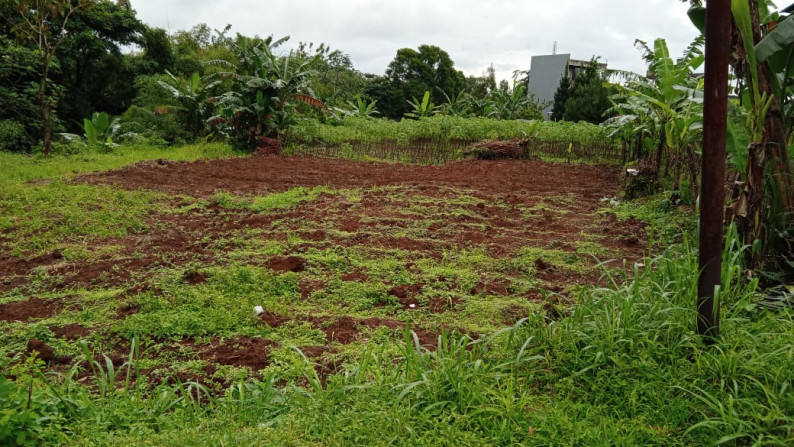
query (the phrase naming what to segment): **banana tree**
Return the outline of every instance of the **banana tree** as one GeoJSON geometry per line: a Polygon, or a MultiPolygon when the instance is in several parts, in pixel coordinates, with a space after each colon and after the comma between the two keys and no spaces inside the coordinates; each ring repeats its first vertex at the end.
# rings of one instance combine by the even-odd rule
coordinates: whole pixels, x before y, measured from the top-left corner
{"type": "Polygon", "coordinates": [[[619,125],[630,126],[637,135],[639,150],[644,135],[658,138],[658,142],[655,163],[657,173],[661,173],[663,153],[667,154],[667,167],[673,164],[673,189],[678,191],[682,163],[693,164],[693,146],[683,142],[696,137],[698,128],[697,122],[702,113],[700,109],[699,91],[702,87],[692,75],[693,70],[702,64],[704,59],[702,49],[703,39],[698,37],[677,61],[672,60],[665,39],[655,39],[652,50],[644,41],[636,40],[636,45],[643,50],[643,57],[649,65],[650,79],[631,80],[619,88],[619,93],[611,98],[614,105],[611,111],[619,113],[619,118],[607,119],[606,125],[612,127],[619,125]]]}
{"type": "Polygon", "coordinates": [[[373,102],[368,102],[356,93],[355,98],[356,102],[354,103],[349,101],[348,103],[350,110],[346,111],[346,114],[350,116],[354,116],[366,118],[372,117],[381,113],[376,109],[377,100],[371,101],[373,102]]]}
{"type": "Polygon", "coordinates": [[[205,85],[198,72],[194,72],[188,79],[184,80],[178,78],[168,71],[165,72],[169,77],[169,82],[158,81],[159,85],[170,93],[179,103],[179,107],[164,107],[160,109],[167,112],[176,112],[181,115],[185,126],[193,135],[201,137],[205,135],[205,122],[211,109],[210,96],[214,90],[222,81],[217,80],[205,85]]]}
{"type": "MultiPolygon", "coordinates": [[[[729,154],[744,150],[746,154],[746,167],[733,209],[733,218],[745,243],[758,246],[760,250],[752,250],[747,267],[756,268],[773,252],[791,257],[791,229],[794,225],[794,203],[788,145],[791,124],[786,117],[787,100],[791,74],[794,63],[792,44],[794,40],[794,23],[791,18],[780,19],[779,13],[772,12],[773,3],[765,0],[731,0],[734,23],[731,65],[734,73],[743,81],[740,96],[745,122],[744,131],[750,142],[746,148],[728,148],[729,154]]],[[[702,5],[695,4],[690,10],[692,20],[701,30],[704,25],[702,5]]],[[[729,127],[729,136],[741,129],[729,127]]],[[[739,142],[741,138],[729,138],[729,142],[739,142]]]]}
{"type": "Polygon", "coordinates": [[[470,112],[470,114],[476,117],[488,117],[492,115],[494,106],[492,101],[487,97],[476,97],[471,94],[469,94],[465,97],[467,108],[470,112]]]}
{"type": "Polygon", "coordinates": [[[490,117],[498,119],[514,120],[519,119],[538,119],[543,117],[540,105],[527,93],[526,84],[518,83],[511,90],[499,89],[495,90],[491,95],[492,107],[490,117]]]}
{"type": "Polygon", "coordinates": [[[281,57],[276,56],[272,50],[287,41],[287,37],[275,41],[271,38],[260,41],[241,37],[235,45],[235,52],[238,57],[238,65],[223,61],[212,61],[211,64],[224,65],[234,70],[216,74],[224,79],[231,79],[233,84],[232,89],[212,100],[218,104],[220,115],[210,119],[213,123],[224,122],[234,141],[240,145],[251,147],[255,145],[258,137],[280,137],[297,122],[297,105],[302,103],[325,110],[325,104],[314,97],[310,87],[311,78],[315,73],[311,66],[317,61],[319,56],[307,59],[294,59],[291,53],[281,57]]]}
{"type": "Polygon", "coordinates": [[[702,92],[703,86],[701,81],[697,89],[678,88],[688,93],[685,105],[666,123],[664,128],[667,147],[676,159],[673,190],[680,190],[680,181],[681,169],[685,167],[689,174],[690,200],[693,205],[696,201],[698,196],[698,169],[697,148],[702,139],[702,131],[703,113],[702,109],[703,99],[702,92]]]}
{"type": "Polygon", "coordinates": [[[412,111],[404,113],[406,117],[419,119],[432,116],[438,113],[438,111],[434,103],[430,99],[430,91],[425,91],[422,101],[420,101],[414,97],[413,100],[407,100],[408,104],[412,106],[412,111]]]}
{"type": "Polygon", "coordinates": [[[466,117],[469,113],[469,100],[468,102],[469,94],[463,90],[457,94],[450,97],[447,93],[440,88],[437,87],[444,97],[446,102],[440,106],[440,113],[444,115],[460,117],[466,117]]]}
{"type": "MultiPolygon", "coordinates": [[[[727,147],[728,154],[745,154],[737,164],[745,166],[732,211],[739,233],[746,244],[754,246],[756,250],[749,251],[748,268],[756,268],[766,261],[775,260],[779,256],[790,259],[794,254],[792,247],[794,236],[794,188],[788,150],[788,144],[792,122],[787,116],[792,109],[790,90],[792,74],[794,74],[794,20],[790,16],[782,18],[773,10],[774,4],[767,0],[731,0],[731,6],[734,22],[731,45],[731,69],[740,80],[740,107],[733,110],[735,116],[737,111],[745,117],[744,126],[737,126],[734,119],[729,119],[728,144],[738,145],[750,140],[746,147],[727,147]]],[[[699,2],[694,1],[689,13],[692,22],[702,31],[705,27],[704,7],[699,2]]],[[[777,262],[777,266],[786,266],[787,262],[777,262]]]]}
{"type": "Polygon", "coordinates": [[[94,148],[100,147],[106,150],[110,148],[114,145],[112,138],[119,126],[119,119],[116,118],[111,121],[107,113],[103,112],[94,112],[91,119],[84,118],[84,129],[87,146],[94,148]]]}

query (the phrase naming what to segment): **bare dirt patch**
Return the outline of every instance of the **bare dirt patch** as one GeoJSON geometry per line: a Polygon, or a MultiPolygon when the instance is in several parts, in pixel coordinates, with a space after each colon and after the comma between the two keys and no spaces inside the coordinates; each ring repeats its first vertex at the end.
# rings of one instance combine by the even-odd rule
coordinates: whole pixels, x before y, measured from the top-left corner
{"type": "Polygon", "coordinates": [[[201,358],[223,365],[231,365],[241,367],[247,367],[255,372],[265,368],[270,365],[269,351],[276,343],[266,339],[257,337],[252,338],[240,336],[233,338],[227,339],[222,342],[215,340],[208,346],[196,346],[201,358]]]}
{"type": "Polygon", "coordinates": [[[48,318],[60,312],[63,306],[61,302],[56,300],[44,300],[34,297],[25,300],[13,302],[0,305],[0,321],[19,321],[24,322],[33,319],[37,319],[48,318]]]}
{"type": "Polygon", "coordinates": [[[292,256],[286,257],[274,257],[267,261],[266,267],[277,272],[296,272],[296,273],[304,271],[306,267],[306,261],[300,257],[292,256]]]}
{"type": "Polygon", "coordinates": [[[50,326],[49,329],[58,337],[64,338],[68,340],[74,340],[88,336],[93,330],[79,324],[73,323],[71,324],[67,324],[63,326],[50,326]]]}
{"type": "Polygon", "coordinates": [[[238,194],[262,194],[281,191],[300,186],[309,187],[325,185],[335,188],[349,188],[416,185],[448,186],[503,193],[532,191],[539,192],[580,192],[599,199],[616,190],[619,180],[619,172],[615,167],[556,164],[551,164],[538,161],[462,161],[439,166],[423,166],[368,162],[354,162],[349,160],[306,157],[270,156],[169,164],[165,166],[135,165],[123,169],[84,176],[81,181],[99,184],[117,184],[131,189],[146,188],[181,194],[209,196],[219,189],[238,194]]]}

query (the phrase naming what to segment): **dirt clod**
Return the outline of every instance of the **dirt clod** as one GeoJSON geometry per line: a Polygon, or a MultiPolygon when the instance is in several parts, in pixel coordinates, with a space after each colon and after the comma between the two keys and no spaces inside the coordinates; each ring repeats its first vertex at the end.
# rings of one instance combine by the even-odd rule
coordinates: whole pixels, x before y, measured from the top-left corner
{"type": "Polygon", "coordinates": [[[349,344],[356,340],[358,335],[357,321],[347,315],[338,319],[326,327],[324,329],[328,342],[337,342],[341,344],[349,344]]]}
{"type": "Polygon", "coordinates": [[[86,327],[79,324],[68,324],[63,326],[49,326],[50,330],[58,337],[67,339],[68,340],[74,340],[85,337],[93,331],[91,329],[86,327]]]}
{"type": "Polygon", "coordinates": [[[272,258],[266,262],[266,267],[271,270],[278,272],[301,272],[305,270],[306,265],[306,261],[302,258],[294,256],[289,256],[287,257],[276,257],[272,258]]]}
{"type": "Polygon", "coordinates": [[[27,321],[33,318],[48,318],[58,313],[62,307],[62,303],[55,300],[44,300],[34,297],[27,300],[8,303],[0,305],[0,321],[27,321]]]}
{"type": "Polygon", "coordinates": [[[27,346],[27,350],[28,354],[32,354],[34,351],[39,353],[38,358],[46,362],[51,362],[55,357],[53,348],[51,347],[45,342],[41,340],[33,338],[33,339],[28,340],[27,346]]]}

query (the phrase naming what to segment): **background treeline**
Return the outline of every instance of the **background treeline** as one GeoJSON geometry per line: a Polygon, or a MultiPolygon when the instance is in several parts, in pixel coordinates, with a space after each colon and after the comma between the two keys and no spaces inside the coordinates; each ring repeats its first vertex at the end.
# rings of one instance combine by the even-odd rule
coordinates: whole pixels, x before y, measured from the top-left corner
{"type": "MultiPolygon", "coordinates": [[[[202,138],[228,138],[243,146],[255,146],[257,138],[281,136],[300,118],[314,118],[323,123],[336,123],[348,116],[391,118],[422,118],[437,114],[502,119],[541,119],[541,106],[527,93],[526,78],[519,71],[513,82],[497,81],[492,66],[481,76],[464,76],[444,49],[430,45],[399,49],[383,75],[367,74],[356,70],[348,54],[322,44],[298,43],[286,48],[285,39],[251,37],[232,32],[231,25],[220,31],[203,24],[173,33],[141,23],[127,1],[91,0],[16,0],[0,4],[0,150],[29,151],[39,148],[49,154],[51,137],[56,151],[78,150],[65,142],[79,140],[106,148],[111,144],[142,139],[155,144],[174,144],[202,138]]],[[[585,104],[598,104],[599,110],[564,118],[597,122],[608,105],[604,91],[600,102],[584,99],[585,104]]],[[[599,75],[589,69],[587,86],[599,75]]],[[[570,110],[585,110],[577,105],[570,110]]],[[[569,82],[571,92],[577,89],[569,82]]]]}

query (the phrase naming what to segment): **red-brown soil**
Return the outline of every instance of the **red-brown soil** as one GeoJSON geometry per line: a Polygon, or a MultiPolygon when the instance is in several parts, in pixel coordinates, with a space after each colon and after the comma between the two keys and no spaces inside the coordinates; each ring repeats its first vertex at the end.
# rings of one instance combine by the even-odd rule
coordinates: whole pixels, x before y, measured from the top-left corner
{"type": "Polygon", "coordinates": [[[36,319],[47,318],[59,312],[63,306],[59,301],[53,300],[43,300],[33,297],[23,301],[18,301],[0,305],[0,321],[19,321],[24,322],[30,319],[36,319]]]}
{"type": "Polygon", "coordinates": [[[62,326],[49,326],[50,330],[58,337],[64,338],[69,340],[73,340],[85,337],[90,334],[92,330],[79,324],[73,324],[75,323],[62,326]]]}
{"type": "Polygon", "coordinates": [[[276,344],[264,338],[252,338],[239,336],[235,338],[227,339],[222,342],[215,340],[210,345],[204,346],[195,346],[195,348],[200,354],[200,358],[224,365],[230,365],[247,367],[255,372],[265,368],[270,364],[269,352],[271,347],[276,344]]]}
{"type": "Polygon", "coordinates": [[[266,267],[277,272],[296,272],[296,273],[304,271],[306,263],[304,259],[294,256],[290,256],[286,257],[276,257],[272,258],[265,263],[266,267]]]}
{"type": "Polygon", "coordinates": [[[100,184],[116,184],[133,189],[146,188],[197,196],[209,196],[219,189],[237,194],[262,194],[281,191],[300,186],[309,187],[325,185],[335,188],[354,188],[380,186],[447,186],[485,191],[490,194],[522,193],[531,192],[538,194],[580,193],[589,198],[599,199],[615,192],[619,182],[619,171],[614,167],[558,164],[552,164],[535,161],[465,161],[436,166],[425,166],[367,162],[355,162],[342,159],[273,156],[269,157],[254,157],[172,164],[165,166],[136,165],[124,169],[88,175],[82,179],[86,182],[100,184]]]}

